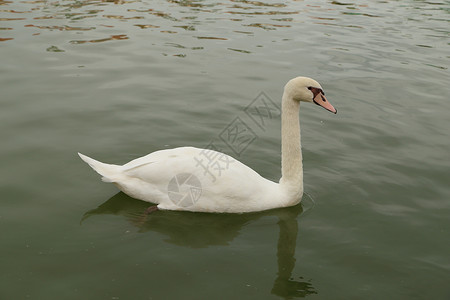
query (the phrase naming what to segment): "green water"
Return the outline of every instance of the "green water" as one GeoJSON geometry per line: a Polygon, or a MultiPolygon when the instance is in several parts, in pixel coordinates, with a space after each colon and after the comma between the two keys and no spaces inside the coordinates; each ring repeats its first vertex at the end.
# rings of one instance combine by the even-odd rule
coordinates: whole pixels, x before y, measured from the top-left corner
{"type": "Polygon", "coordinates": [[[280,2],[235,0],[231,1],[0,1],[0,142],[1,169],[0,174],[0,299],[297,299],[450,299],[450,176],[449,1],[296,1],[280,2]],[[314,77],[322,84],[328,99],[340,111],[336,116],[314,105],[301,105],[305,195],[301,206],[253,214],[225,215],[159,211],[145,217],[146,204],[118,192],[114,185],[102,183],[98,175],[77,157],[78,151],[109,163],[122,163],[159,149],[188,145],[204,147],[213,142],[226,153],[236,156],[220,139],[220,134],[237,116],[249,125],[257,137],[238,158],[267,178],[277,181],[280,175],[280,119],[276,116],[259,128],[244,111],[261,92],[278,104],[285,82],[298,75],[314,77]]]}

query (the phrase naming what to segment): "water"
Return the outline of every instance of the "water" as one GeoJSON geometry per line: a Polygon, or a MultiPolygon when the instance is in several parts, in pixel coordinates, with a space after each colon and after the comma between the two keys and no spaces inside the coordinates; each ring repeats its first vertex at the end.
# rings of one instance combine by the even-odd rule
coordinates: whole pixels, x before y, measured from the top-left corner
{"type": "Polygon", "coordinates": [[[0,215],[1,243],[0,299],[294,299],[449,299],[450,202],[449,111],[449,1],[291,1],[287,2],[239,1],[0,1],[1,103],[0,153],[2,158],[0,215]],[[212,142],[231,155],[235,154],[220,140],[220,134],[237,116],[249,125],[257,137],[238,158],[269,179],[278,180],[280,173],[280,120],[276,116],[261,129],[243,111],[261,92],[278,104],[286,81],[300,74],[317,79],[339,112],[336,116],[312,105],[302,104],[301,114],[306,193],[302,206],[260,213],[239,215],[216,215],[179,212],[157,212],[146,218],[143,212],[148,205],[117,192],[115,186],[106,184],[75,155],[79,151],[110,163],[121,163],[159,149],[188,145],[203,147],[212,142]]]}

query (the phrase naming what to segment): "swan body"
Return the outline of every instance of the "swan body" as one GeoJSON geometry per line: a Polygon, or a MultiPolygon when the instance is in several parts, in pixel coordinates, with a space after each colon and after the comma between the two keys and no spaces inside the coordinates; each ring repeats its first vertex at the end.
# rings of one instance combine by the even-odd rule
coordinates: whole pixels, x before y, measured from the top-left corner
{"type": "Polygon", "coordinates": [[[278,183],[265,179],[249,167],[228,155],[213,150],[190,147],[182,147],[157,151],[131,161],[123,165],[106,164],[79,153],[80,157],[98,173],[103,176],[102,180],[106,182],[112,182],[123,192],[134,198],[157,204],[157,209],[168,210],[181,210],[201,212],[240,213],[259,211],[296,205],[300,202],[303,192],[303,180],[302,157],[300,139],[299,111],[300,101],[313,102],[334,113],[338,112],[327,100],[319,83],[312,79],[305,77],[298,77],[289,81],[285,86],[282,101],[282,177],[278,183]]]}

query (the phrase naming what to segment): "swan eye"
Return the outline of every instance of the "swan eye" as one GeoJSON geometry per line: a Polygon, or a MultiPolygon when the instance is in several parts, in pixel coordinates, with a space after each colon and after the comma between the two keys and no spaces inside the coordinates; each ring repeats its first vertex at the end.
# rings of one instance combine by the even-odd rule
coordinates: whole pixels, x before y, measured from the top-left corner
{"type": "Polygon", "coordinates": [[[310,86],[309,85],[308,90],[312,90],[312,87],[310,86]]]}

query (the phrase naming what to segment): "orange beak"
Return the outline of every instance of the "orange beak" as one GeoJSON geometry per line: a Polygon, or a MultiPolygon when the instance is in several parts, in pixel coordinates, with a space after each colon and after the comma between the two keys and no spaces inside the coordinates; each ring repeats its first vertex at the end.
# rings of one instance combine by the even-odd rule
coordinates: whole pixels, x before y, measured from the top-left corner
{"type": "Polygon", "coordinates": [[[322,92],[318,92],[315,96],[313,100],[314,103],[318,105],[335,114],[337,113],[337,109],[334,108],[326,98],[324,94],[322,92]]]}

